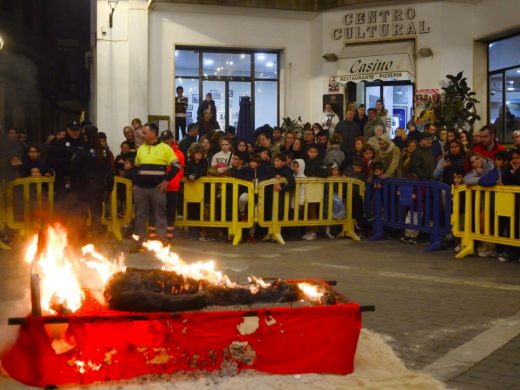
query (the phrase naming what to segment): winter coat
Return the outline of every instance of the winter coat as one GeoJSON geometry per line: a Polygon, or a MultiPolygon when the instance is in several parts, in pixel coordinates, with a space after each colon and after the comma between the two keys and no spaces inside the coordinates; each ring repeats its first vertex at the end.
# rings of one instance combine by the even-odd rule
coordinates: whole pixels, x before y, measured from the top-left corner
{"type": "Polygon", "coordinates": [[[430,148],[425,148],[419,144],[414,152],[411,157],[408,170],[411,177],[416,178],[420,180],[431,180],[433,177],[433,172],[435,167],[432,153],[430,148]]]}
{"type": "Polygon", "coordinates": [[[323,161],[324,165],[327,166],[332,163],[336,163],[340,168],[343,164],[345,160],[345,152],[340,149],[340,145],[330,145],[329,150],[326,152],[325,157],[323,161]]]}
{"type": "Polygon", "coordinates": [[[477,185],[481,177],[485,176],[488,172],[494,169],[494,165],[492,160],[486,158],[483,171],[481,175],[478,174],[475,169],[473,169],[466,174],[463,179],[463,182],[468,185],[477,185]]]}
{"type": "Polygon", "coordinates": [[[458,171],[464,171],[465,162],[465,158],[460,155],[455,156],[451,155],[447,155],[446,157],[442,158],[438,161],[435,169],[433,174],[435,179],[440,180],[445,183],[449,185],[453,184],[453,172],[458,171]],[[444,163],[449,160],[451,162],[451,166],[443,168],[444,163]]]}
{"type": "Polygon", "coordinates": [[[305,170],[304,172],[306,177],[327,177],[328,173],[326,167],[323,163],[323,160],[319,159],[320,158],[316,158],[312,160],[306,160],[306,165],[305,170]]]}
{"type": "Polygon", "coordinates": [[[342,138],[342,142],[340,147],[344,154],[345,155],[346,165],[352,164],[352,160],[354,149],[354,141],[356,137],[363,136],[363,131],[356,122],[352,121],[347,121],[343,120],[336,126],[335,133],[338,133],[342,138]]]}
{"type": "Polygon", "coordinates": [[[392,141],[386,134],[383,134],[377,138],[380,140],[383,140],[388,146],[386,151],[380,150],[381,158],[385,168],[385,173],[386,177],[393,178],[401,178],[403,173],[402,170],[401,151],[392,141]]]}
{"type": "MultiPolygon", "coordinates": [[[[297,175],[295,175],[295,179],[303,178],[306,177],[304,173],[306,168],[306,164],[304,160],[302,159],[296,159],[291,162],[291,167],[296,162],[299,166],[299,170],[297,175]]],[[[305,202],[305,185],[301,183],[298,198],[298,204],[299,206],[303,206],[305,202]]],[[[291,208],[295,208],[294,196],[291,200],[291,208]]]]}

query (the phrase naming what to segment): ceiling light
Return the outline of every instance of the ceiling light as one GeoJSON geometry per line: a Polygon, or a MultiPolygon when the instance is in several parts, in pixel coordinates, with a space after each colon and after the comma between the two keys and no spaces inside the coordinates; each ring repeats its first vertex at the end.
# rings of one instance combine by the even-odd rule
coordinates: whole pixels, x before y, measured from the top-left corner
{"type": "Polygon", "coordinates": [[[510,101],[506,101],[506,105],[509,105],[510,103],[510,101]]]}
{"type": "Polygon", "coordinates": [[[515,71],[518,73],[520,73],[520,69],[519,69],[515,71]]]}
{"type": "Polygon", "coordinates": [[[213,65],[214,63],[215,62],[211,59],[205,59],[204,62],[205,65],[213,65]]]}
{"type": "Polygon", "coordinates": [[[269,67],[270,68],[274,66],[274,63],[272,62],[268,62],[267,64],[266,62],[266,67],[269,67]]]}
{"type": "Polygon", "coordinates": [[[513,91],[516,89],[513,87],[508,87],[507,90],[509,91],[513,91]]]}
{"type": "Polygon", "coordinates": [[[246,58],[245,57],[245,54],[241,54],[240,57],[242,59],[246,58]]]}
{"type": "Polygon", "coordinates": [[[234,65],[233,61],[231,61],[230,60],[229,65],[234,65]]]}
{"type": "Polygon", "coordinates": [[[265,54],[257,54],[257,59],[261,61],[265,60],[266,58],[265,54]]]}
{"type": "Polygon", "coordinates": [[[175,56],[178,56],[179,53],[176,49],[175,54],[175,56]]]}

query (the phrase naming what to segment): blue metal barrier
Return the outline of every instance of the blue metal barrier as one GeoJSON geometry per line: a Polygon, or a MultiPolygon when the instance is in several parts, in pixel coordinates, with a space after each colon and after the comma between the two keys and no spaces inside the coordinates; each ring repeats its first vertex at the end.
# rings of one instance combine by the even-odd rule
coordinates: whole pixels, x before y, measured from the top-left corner
{"type": "Polygon", "coordinates": [[[365,199],[371,203],[366,203],[366,210],[373,208],[372,212],[374,217],[373,234],[370,238],[371,241],[384,239],[384,227],[392,228],[417,230],[430,234],[430,244],[426,251],[434,251],[440,249],[442,245],[442,237],[451,232],[451,187],[441,182],[435,181],[426,181],[399,179],[388,179],[380,180],[376,179],[372,185],[368,184],[365,199]],[[409,212],[410,218],[409,222],[406,222],[406,217],[409,212]]]}

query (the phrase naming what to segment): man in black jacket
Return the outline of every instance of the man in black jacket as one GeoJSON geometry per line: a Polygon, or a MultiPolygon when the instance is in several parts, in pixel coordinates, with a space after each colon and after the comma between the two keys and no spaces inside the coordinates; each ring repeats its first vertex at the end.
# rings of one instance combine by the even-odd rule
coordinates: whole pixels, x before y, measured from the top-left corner
{"type": "Polygon", "coordinates": [[[354,142],[355,138],[363,135],[363,131],[359,126],[354,120],[354,113],[351,111],[347,111],[345,115],[345,119],[339,122],[335,129],[335,133],[338,133],[342,138],[341,149],[345,155],[345,167],[348,167],[352,165],[352,161],[354,150],[354,142]]]}
{"type": "Polygon", "coordinates": [[[215,102],[212,98],[212,94],[211,93],[207,93],[206,95],[206,99],[199,105],[197,112],[197,121],[200,122],[203,120],[204,112],[205,111],[209,109],[210,110],[212,114],[212,119],[213,117],[216,121],[217,115],[215,102]]]}

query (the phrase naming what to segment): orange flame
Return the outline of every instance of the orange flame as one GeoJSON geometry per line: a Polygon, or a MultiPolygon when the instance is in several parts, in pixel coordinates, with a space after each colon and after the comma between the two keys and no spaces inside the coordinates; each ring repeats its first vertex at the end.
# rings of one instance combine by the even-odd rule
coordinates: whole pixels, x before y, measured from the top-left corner
{"type": "Polygon", "coordinates": [[[67,258],[65,252],[68,243],[67,238],[67,234],[63,227],[58,224],[53,227],[49,227],[47,233],[47,239],[43,251],[35,258],[37,254],[38,236],[35,236],[31,242],[25,256],[25,260],[30,263],[34,260],[33,272],[38,272],[40,276],[41,306],[44,311],[49,312],[53,314],[57,313],[56,308],[61,307],[74,311],[80,308],[84,299],[84,294],[78,280],[75,264],[67,258]]]}
{"type": "Polygon", "coordinates": [[[298,287],[300,290],[304,295],[306,299],[312,302],[322,302],[322,300],[325,294],[325,290],[320,286],[315,285],[308,283],[297,283],[298,287]]]}
{"type": "Polygon", "coordinates": [[[60,225],[48,226],[46,238],[42,251],[38,254],[38,235],[33,237],[25,253],[25,261],[33,264],[33,273],[39,274],[40,279],[41,306],[43,311],[52,314],[56,314],[61,310],[73,312],[80,308],[85,298],[83,288],[89,286],[82,286],[78,277],[81,273],[80,267],[82,263],[95,270],[104,285],[113,273],[124,269],[124,257],[120,256],[116,262],[111,262],[94,250],[94,245],[88,245],[83,248],[83,256],[89,255],[89,259],[82,259],[81,263],[70,259],[68,255],[68,243],[66,230],[60,225]]]}

